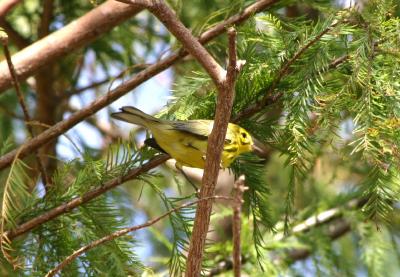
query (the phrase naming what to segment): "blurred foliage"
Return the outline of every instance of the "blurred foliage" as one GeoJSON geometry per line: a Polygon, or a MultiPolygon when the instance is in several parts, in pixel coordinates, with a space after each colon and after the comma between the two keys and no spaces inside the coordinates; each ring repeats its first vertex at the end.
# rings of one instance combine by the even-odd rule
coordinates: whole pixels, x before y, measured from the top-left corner
{"type": "MultiPolygon", "coordinates": [[[[230,170],[233,176],[245,175],[249,189],[246,193],[242,221],[242,236],[243,272],[251,276],[394,276],[400,269],[400,223],[398,215],[400,148],[400,29],[399,8],[394,1],[371,1],[357,9],[339,10],[339,5],[326,0],[306,0],[302,1],[280,1],[267,11],[256,15],[238,28],[238,58],[247,61],[237,81],[233,117],[262,100],[266,94],[281,95],[275,102],[241,118],[238,123],[267,145],[270,152],[263,160],[252,154],[244,155],[235,162],[230,170]],[[338,215],[329,222],[303,232],[294,231],[307,219],[337,206],[338,215]],[[338,237],[329,236],[330,232],[344,221],[349,229],[338,237]],[[364,200],[362,208],[348,205],[355,199],[364,200]],[[295,251],[307,251],[307,256],[295,258],[295,251]]],[[[149,172],[98,198],[38,227],[30,233],[2,246],[4,256],[0,260],[0,276],[42,276],[78,248],[124,227],[142,223],[186,202],[196,199],[192,189],[184,178],[168,165],[149,172]],[[19,263],[20,267],[16,272],[5,258],[19,263]]],[[[155,155],[155,151],[137,146],[135,141],[144,136],[141,129],[134,129],[126,143],[115,141],[116,127],[107,123],[104,129],[104,116],[97,115],[86,121],[101,141],[100,146],[91,146],[92,136],[78,128],[69,133],[77,158],[65,161],[61,152],[51,160],[58,166],[52,178],[54,186],[47,192],[32,170],[32,157],[15,161],[11,168],[0,173],[2,200],[2,231],[7,230],[125,174],[130,169],[138,167],[155,155]]],[[[141,12],[82,49],[61,59],[55,67],[53,85],[59,98],[54,103],[62,117],[68,116],[75,102],[86,105],[107,92],[114,77],[124,70],[127,75],[140,71],[138,64],[151,63],[179,47],[178,43],[149,12],[141,12]],[[88,80],[94,82],[106,80],[105,84],[73,96],[74,91],[88,84],[88,80]]],[[[180,276],[185,269],[185,257],[196,207],[188,207],[177,212],[148,229],[112,241],[84,254],[63,270],[64,276],[180,276]]],[[[216,92],[209,77],[190,56],[173,67],[173,96],[159,116],[172,119],[214,118],[216,92]]],[[[254,1],[195,1],[169,0],[170,4],[186,26],[191,28],[196,35],[241,10],[254,1]]],[[[229,203],[216,203],[212,220],[213,237],[208,241],[204,263],[205,273],[222,261],[228,261],[232,250],[230,223],[231,209],[229,203]]],[[[0,152],[4,154],[24,141],[27,137],[15,93],[11,89],[0,95],[0,152]]],[[[42,1],[25,0],[5,18],[21,37],[30,42],[38,40],[38,30],[42,16],[42,1]]],[[[50,31],[58,30],[104,1],[55,1],[50,31]]],[[[226,62],[226,36],[222,35],[206,46],[223,66],[226,62]]],[[[27,82],[22,85],[30,112],[35,115],[38,101],[33,83],[27,82]]],[[[230,193],[231,189],[222,186],[216,189],[230,193]]],[[[228,269],[220,276],[233,276],[228,269]]],[[[11,44],[13,52],[19,51],[15,44],[11,44]]]]}

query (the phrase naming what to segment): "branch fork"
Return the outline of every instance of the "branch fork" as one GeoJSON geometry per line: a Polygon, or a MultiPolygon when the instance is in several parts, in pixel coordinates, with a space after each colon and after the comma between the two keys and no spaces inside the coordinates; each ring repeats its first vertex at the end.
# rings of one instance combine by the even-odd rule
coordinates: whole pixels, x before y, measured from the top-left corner
{"type": "MultiPolygon", "coordinates": [[[[234,98],[234,90],[236,78],[240,67],[237,62],[236,47],[236,31],[231,27],[227,29],[228,39],[228,61],[227,72],[221,67],[204,47],[181,22],[176,15],[163,0],[121,0],[126,3],[141,5],[146,8],[159,19],[172,34],[181,42],[183,46],[202,66],[210,76],[218,90],[217,104],[212,132],[209,136],[204,172],[202,180],[202,186],[199,195],[200,198],[208,198],[214,195],[216,183],[219,171],[222,152],[234,98]]],[[[202,259],[206,237],[209,225],[212,206],[212,200],[207,200],[198,204],[195,218],[193,230],[188,252],[187,265],[185,276],[200,276],[202,259]]]]}

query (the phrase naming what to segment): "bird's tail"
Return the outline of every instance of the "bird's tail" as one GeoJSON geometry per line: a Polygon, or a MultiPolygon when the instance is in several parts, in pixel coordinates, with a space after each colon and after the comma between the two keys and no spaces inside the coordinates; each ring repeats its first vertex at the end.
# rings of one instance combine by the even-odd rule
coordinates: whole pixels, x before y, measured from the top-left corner
{"type": "Polygon", "coordinates": [[[148,128],[152,123],[160,123],[162,122],[158,119],[152,116],[147,114],[136,108],[130,106],[126,106],[119,109],[121,110],[120,112],[112,113],[111,116],[112,117],[116,119],[135,124],[143,126],[148,128]]]}

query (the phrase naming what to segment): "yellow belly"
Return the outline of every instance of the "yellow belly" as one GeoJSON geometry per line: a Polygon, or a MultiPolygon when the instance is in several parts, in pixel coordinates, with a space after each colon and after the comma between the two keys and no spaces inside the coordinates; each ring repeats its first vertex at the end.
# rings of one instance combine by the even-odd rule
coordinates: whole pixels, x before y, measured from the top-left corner
{"type": "MultiPolygon", "coordinates": [[[[173,130],[169,130],[154,128],[152,131],[154,137],[160,147],[179,163],[184,166],[199,168],[204,168],[205,164],[205,160],[207,145],[207,140],[202,140],[196,137],[191,136],[186,133],[182,133],[178,131],[173,130]]],[[[223,151],[222,156],[221,166],[225,168],[229,166],[236,156],[236,153],[223,151]]]]}

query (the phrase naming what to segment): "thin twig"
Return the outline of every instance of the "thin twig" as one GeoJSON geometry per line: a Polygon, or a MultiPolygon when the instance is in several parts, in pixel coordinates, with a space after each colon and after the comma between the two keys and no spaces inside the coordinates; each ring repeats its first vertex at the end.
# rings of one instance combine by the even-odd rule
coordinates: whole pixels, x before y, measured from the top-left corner
{"type": "MultiPolygon", "coordinates": [[[[99,121],[97,117],[88,117],[85,121],[97,129],[106,139],[110,139],[112,141],[116,141],[120,138],[124,136],[123,135],[119,130],[115,130],[109,122],[105,122],[99,121]]],[[[72,112],[76,112],[79,110],[77,108],[71,107],[70,105],[66,108],[68,112],[74,113],[72,112]]]]}
{"type": "MultiPolygon", "coordinates": [[[[59,136],[87,118],[135,88],[152,77],[158,74],[180,60],[188,54],[181,50],[154,64],[143,70],[129,80],[122,84],[105,95],[97,99],[86,107],[75,113],[68,118],[56,124],[51,128],[43,132],[36,137],[24,143],[21,147],[21,158],[34,151],[55,138],[59,136]]],[[[202,34],[199,39],[200,43],[205,43],[211,40],[225,31],[224,26],[240,23],[252,16],[255,13],[259,12],[279,1],[263,0],[251,5],[239,14],[235,15],[211,28],[202,34]]],[[[0,157],[0,170],[9,166],[13,160],[16,154],[16,150],[14,150],[0,157]]],[[[2,80],[0,75],[0,91],[2,88],[2,80]]],[[[1,73],[1,65],[0,70],[1,73]]]]}
{"type": "Polygon", "coordinates": [[[16,227],[12,230],[5,232],[4,235],[10,240],[11,240],[33,229],[38,226],[74,209],[75,208],[93,199],[118,186],[129,180],[136,178],[139,175],[152,169],[168,160],[171,156],[164,154],[155,157],[148,162],[137,168],[130,170],[128,173],[121,177],[117,177],[94,189],[84,194],[58,206],[16,227]]]}
{"type": "MultiPolygon", "coordinates": [[[[215,187],[221,163],[221,155],[223,148],[224,142],[233,104],[234,95],[235,79],[237,74],[236,53],[236,31],[231,27],[228,31],[229,47],[234,49],[229,49],[229,55],[228,73],[222,87],[218,87],[218,92],[215,116],[213,128],[208,140],[205,165],[200,193],[200,198],[205,198],[214,195],[215,187]]],[[[193,229],[189,247],[186,270],[185,276],[199,276],[200,274],[205,241],[208,230],[212,208],[212,201],[203,201],[197,206],[193,229]]]]}
{"type": "MultiPolygon", "coordinates": [[[[21,106],[24,116],[25,123],[32,121],[25,103],[23,94],[20,87],[13,63],[12,62],[10,53],[8,47],[8,37],[6,33],[1,33],[0,36],[1,43],[3,44],[4,53],[7,61],[10,73],[12,77],[12,82],[14,86],[20,106],[21,106]]],[[[42,161],[36,152],[36,158],[38,165],[38,169],[42,176],[42,181],[44,186],[47,187],[48,184],[50,184],[45,168],[42,161]]],[[[31,137],[33,138],[34,134],[32,126],[28,124],[25,124],[28,131],[31,137]]]]}
{"type": "Polygon", "coordinates": [[[79,88],[72,89],[68,91],[65,92],[62,96],[62,97],[67,98],[80,93],[87,90],[96,88],[97,87],[105,84],[111,81],[110,85],[116,80],[124,76],[129,71],[135,69],[140,69],[138,68],[144,69],[151,64],[147,64],[141,63],[143,64],[137,64],[128,68],[127,69],[112,77],[108,77],[103,79],[103,80],[97,82],[93,82],[93,83],[83,87],[79,88]]]}
{"type": "Polygon", "coordinates": [[[203,201],[208,200],[224,199],[225,200],[234,200],[230,197],[224,196],[219,196],[217,195],[206,198],[199,199],[179,206],[175,208],[168,211],[160,216],[148,221],[145,223],[122,229],[110,234],[90,243],[86,246],[82,247],[66,258],[58,265],[53,269],[48,272],[45,276],[50,277],[55,276],[55,274],[61,270],[75,259],[84,253],[100,245],[110,241],[134,231],[148,227],[155,224],[162,219],[175,212],[182,209],[196,204],[203,201]]]}
{"type": "Polygon", "coordinates": [[[243,201],[243,193],[249,188],[245,186],[245,176],[241,175],[235,183],[234,186],[234,191],[233,214],[232,228],[233,234],[233,269],[235,277],[241,277],[241,213],[243,201]]]}

